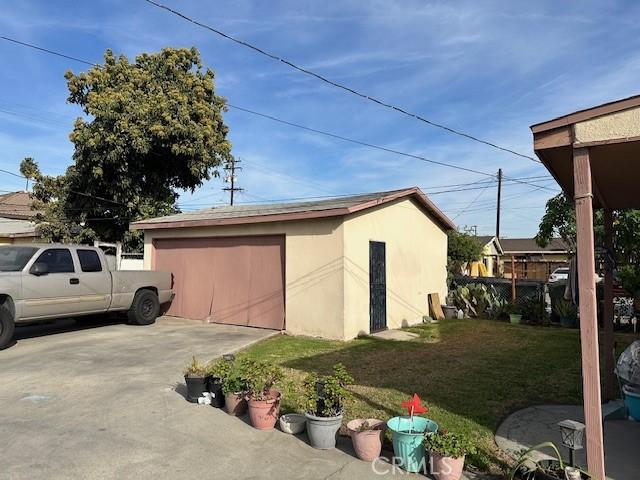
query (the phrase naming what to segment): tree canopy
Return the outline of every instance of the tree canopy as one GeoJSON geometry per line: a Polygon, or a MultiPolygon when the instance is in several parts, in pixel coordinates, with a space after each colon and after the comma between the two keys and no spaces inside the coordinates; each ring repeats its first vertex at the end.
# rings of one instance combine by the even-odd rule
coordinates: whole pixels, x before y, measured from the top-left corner
{"type": "Polygon", "coordinates": [[[174,212],[179,190],[194,190],[206,180],[218,175],[217,166],[231,158],[231,145],[227,138],[228,130],[221,114],[226,110],[225,100],[214,93],[214,72],[204,68],[198,50],[166,48],[158,53],[138,55],[132,64],[124,55],[116,56],[108,49],[104,56],[104,63],[79,74],[68,71],[65,75],[69,91],[68,101],[81,107],[86,117],[76,119],[70,138],[74,145],[73,163],[61,177],[46,177],[38,173],[34,194],[45,212],[40,219],[42,232],[51,240],[86,241],[95,238],[135,242],[128,230],[129,222],[174,212]]]}
{"type": "Polygon", "coordinates": [[[481,259],[484,246],[479,243],[473,236],[456,231],[450,231],[448,235],[448,250],[447,257],[449,274],[459,274],[462,266],[466,263],[477,261],[481,259]]]}
{"type": "MultiPolygon", "coordinates": [[[[640,289],[640,210],[621,210],[613,212],[613,251],[609,252],[617,264],[619,277],[624,288],[633,293],[640,289]]],[[[559,236],[568,244],[571,250],[575,252],[576,240],[576,233],[575,210],[573,203],[563,192],[547,201],[545,213],[540,223],[536,241],[541,246],[546,246],[552,238],[559,236]]],[[[603,245],[604,227],[603,215],[601,210],[595,210],[594,215],[594,234],[596,247],[603,245]]]]}

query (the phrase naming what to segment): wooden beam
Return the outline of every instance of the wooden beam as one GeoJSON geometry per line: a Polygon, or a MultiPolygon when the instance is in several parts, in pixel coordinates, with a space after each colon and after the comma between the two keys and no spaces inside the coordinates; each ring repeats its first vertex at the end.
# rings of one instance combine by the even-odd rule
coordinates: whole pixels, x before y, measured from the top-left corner
{"type": "MultiPolygon", "coordinates": [[[[603,343],[604,355],[604,396],[605,400],[613,400],[616,396],[616,392],[614,372],[614,320],[613,287],[613,259],[608,257],[605,261],[604,292],[604,316],[603,320],[604,326],[604,339],[603,343]]],[[[611,209],[605,209],[603,213],[604,225],[604,246],[608,256],[613,254],[613,213],[611,209]]]]}
{"type": "Polygon", "coordinates": [[[604,456],[599,357],[597,311],[595,280],[595,258],[594,243],[591,169],[588,149],[574,149],[573,158],[577,239],[577,257],[579,292],[579,303],[584,410],[586,430],[588,469],[595,480],[605,480],[604,456]]]}

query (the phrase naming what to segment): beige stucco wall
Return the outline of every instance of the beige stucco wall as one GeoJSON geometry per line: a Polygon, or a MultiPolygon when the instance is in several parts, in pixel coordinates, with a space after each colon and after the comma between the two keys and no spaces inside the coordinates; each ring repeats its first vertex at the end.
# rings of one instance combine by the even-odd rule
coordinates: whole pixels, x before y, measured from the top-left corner
{"type": "Polygon", "coordinates": [[[405,199],[397,202],[346,217],[344,227],[345,338],[352,338],[362,333],[369,333],[369,241],[386,242],[387,324],[388,328],[397,328],[406,325],[421,322],[423,316],[428,314],[428,293],[438,293],[443,301],[446,295],[446,272],[447,234],[419,209],[411,199],[405,199]]]}
{"type": "Polygon", "coordinates": [[[286,293],[285,298],[286,330],[293,334],[303,334],[338,339],[344,339],[343,317],[344,313],[343,302],[343,262],[342,257],[343,243],[342,218],[334,218],[284,222],[190,228],[145,230],[144,260],[146,269],[150,269],[152,260],[152,239],[157,238],[169,238],[285,234],[285,271],[286,293]]]}
{"type": "Polygon", "coordinates": [[[596,142],[624,138],[640,137],[640,108],[635,108],[599,117],[575,124],[574,130],[576,143],[596,142]]]}

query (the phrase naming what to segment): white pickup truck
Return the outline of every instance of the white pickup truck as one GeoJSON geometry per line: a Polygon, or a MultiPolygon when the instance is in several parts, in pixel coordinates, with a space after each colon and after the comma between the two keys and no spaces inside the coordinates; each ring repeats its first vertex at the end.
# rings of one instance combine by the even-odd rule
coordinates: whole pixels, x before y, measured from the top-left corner
{"type": "Polygon", "coordinates": [[[172,275],[168,272],[136,271],[110,271],[103,250],[98,248],[78,245],[38,244],[0,246],[0,350],[11,342],[16,324],[66,317],[72,317],[109,312],[127,312],[130,323],[144,325],[153,324],[160,313],[161,304],[172,301],[172,275]]]}

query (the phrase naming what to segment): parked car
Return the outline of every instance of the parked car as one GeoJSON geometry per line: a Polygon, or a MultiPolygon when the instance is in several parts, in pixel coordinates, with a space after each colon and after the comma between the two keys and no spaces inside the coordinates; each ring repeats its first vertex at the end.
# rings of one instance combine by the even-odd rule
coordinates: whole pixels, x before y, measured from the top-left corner
{"type": "Polygon", "coordinates": [[[565,267],[560,267],[562,268],[558,268],[551,273],[548,280],[549,283],[554,283],[560,281],[564,281],[568,280],[569,268],[565,267]]]}
{"type": "Polygon", "coordinates": [[[160,313],[161,304],[170,302],[173,298],[171,273],[146,271],[111,271],[103,251],[99,248],[77,245],[29,244],[0,246],[0,349],[5,347],[11,342],[16,324],[27,323],[64,317],[72,317],[109,312],[127,312],[130,324],[147,325],[155,322],[160,313]]]}

